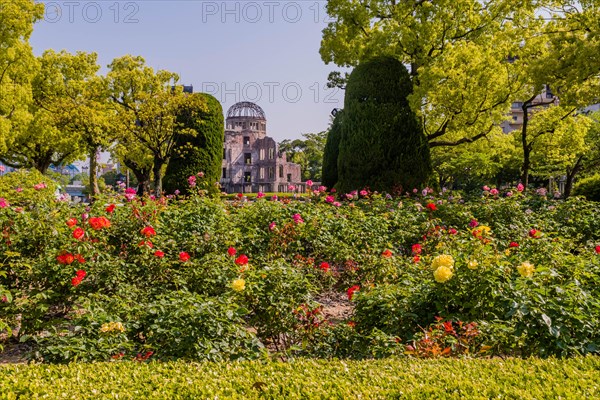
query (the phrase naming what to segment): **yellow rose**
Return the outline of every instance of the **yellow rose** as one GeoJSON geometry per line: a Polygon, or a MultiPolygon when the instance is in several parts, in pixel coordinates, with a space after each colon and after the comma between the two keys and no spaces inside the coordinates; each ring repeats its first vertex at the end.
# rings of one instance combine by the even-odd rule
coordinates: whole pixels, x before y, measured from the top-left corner
{"type": "Polygon", "coordinates": [[[240,292],[244,290],[245,288],[245,280],[243,279],[237,279],[232,282],[232,286],[233,290],[240,292]]]}
{"type": "Polygon", "coordinates": [[[521,276],[526,277],[530,277],[533,275],[535,268],[531,263],[527,262],[523,262],[522,264],[517,267],[517,269],[521,276]]]}
{"type": "Polygon", "coordinates": [[[490,234],[491,228],[487,226],[481,225],[482,226],[475,227],[472,231],[472,235],[478,238],[485,236],[487,236],[490,234]]]}
{"type": "Polygon", "coordinates": [[[472,270],[473,270],[477,269],[478,265],[479,265],[477,260],[470,260],[467,264],[468,268],[472,270]]]}
{"type": "Polygon", "coordinates": [[[452,277],[453,273],[452,269],[448,267],[444,266],[440,266],[433,272],[434,278],[437,282],[442,283],[446,282],[447,281],[452,277]]]}
{"type": "Polygon", "coordinates": [[[121,322],[110,322],[108,323],[101,324],[100,331],[104,333],[108,333],[116,331],[123,333],[126,330],[121,322]]]}
{"type": "Polygon", "coordinates": [[[452,269],[454,268],[454,260],[452,256],[450,255],[437,255],[433,260],[431,266],[432,269],[435,270],[442,266],[452,269]]]}

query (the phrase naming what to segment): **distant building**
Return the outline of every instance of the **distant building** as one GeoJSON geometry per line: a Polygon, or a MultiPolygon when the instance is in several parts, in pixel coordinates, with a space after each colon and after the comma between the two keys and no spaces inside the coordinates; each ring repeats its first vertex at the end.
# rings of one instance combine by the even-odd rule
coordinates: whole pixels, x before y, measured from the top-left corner
{"type": "Polygon", "coordinates": [[[301,181],[301,166],[287,161],[285,153],[280,153],[277,144],[274,139],[266,135],[266,118],[263,109],[252,102],[239,102],[230,107],[226,115],[225,138],[223,153],[221,186],[223,190],[229,193],[239,192],[243,193],[252,192],[287,192],[290,185],[298,185],[301,181]]]}
{"type": "Polygon", "coordinates": [[[77,175],[81,172],[80,171],[75,165],[71,164],[64,166],[66,165],[60,165],[56,166],[53,164],[48,168],[52,171],[58,173],[62,175],[69,176],[70,179],[72,179],[77,175]]]}
{"type": "MultiPolygon", "coordinates": [[[[511,120],[505,121],[500,125],[504,133],[508,133],[517,130],[521,130],[523,125],[524,120],[523,101],[517,101],[512,103],[510,112],[511,120]]],[[[545,85],[543,92],[536,97],[532,102],[532,105],[546,108],[550,106],[555,106],[559,105],[559,99],[551,91],[548,85],[545,85]]],[[[533,111],[529,111],[529,116],[533,115],[533,111]]],[[[538,107],[534,107],[535,110],[538,107]]]]}

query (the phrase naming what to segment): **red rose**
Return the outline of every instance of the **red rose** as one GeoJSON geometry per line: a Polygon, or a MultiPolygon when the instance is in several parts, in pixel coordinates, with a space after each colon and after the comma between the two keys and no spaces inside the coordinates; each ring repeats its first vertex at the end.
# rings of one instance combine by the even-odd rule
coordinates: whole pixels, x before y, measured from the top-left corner
{"type": "Polygon", "coordinates": [[[228,250],[228,254],[233,257],[236,253],[237,252],[235,248],[231,247],[229,247],[228,250]]]}
{"type": "Polygon", "coordinates": [[[105,208],[106,212],[111,213],[115,210],[116,206],[115,204],[111,204],[105,208]]]}
{"type": "Polygon", "coordinates": [[[510,248],[515,248],[519,247],[519,244],[518,243],[513,241],[514,242],[510,242],[509,247],[510,248]]]}
{"type": "Polygon", "coordinates": [[[93,217],[89,219],[89,223],[91,227],[95,230],[101,230],[102,228],[106,228],[110,227],[111,224],[109,220],[105,217],[93,217]]]}
{"type": "Polygon", "coordinates": [[[240,199],[244,196],[243,193],[239,193],[238,192],[237,197],[240,199]]]}
{"type": "Polygon", "coordinates": [[[153,244],[152,242],[148,240],[149,241],[142,240],[139,244],[138,246],[140,247],[145,246],[150,247],[148,248],[153,248],[153,244]]]}
{"type": "Polygon", "coordinates": [[[541,237],[541,232],[535,229],[531,229],[529,232],[529,236],[533,238],[537,238],[541,237]]]}
{"type": "Polygon", "coordinates": [[[382,253],[382,255],[383,257],[388,258],[392,257],[392,254],[391,250],[387,249],[382,253]]]}
{"type": "Polygon", "coordinates": [[[82,278],[76,277],[75,277],[71,279],[72,286],[77,286],[82,282],[82,278]]]}
{"type": "Polygon", "coordinates": [[[79,270],[77,271],[76,272],[76,277],[82,279],[87,275],[86,271],[84,270],[79,270]]]}
{"type": "Polygon", "coordinates": [[[326,262],[322,262],[320,265],[320,269],[324,271],[324,272],[328,272],[330,269],[330,265],[326,262]]]}
{"type": "Polygon", "coordinates": [[[451,228],[448,230],[449,234],[456,235],[458,233],[456,229],[455,228],[451,228]]]}
{"type": "Polygon", "coordinates": [[[154,256],[155,256],[159,258],[163,258],[165,254],[165,253],[159,250],[158,250],[154,252],[154,256]]]}
{"type": "Polygon", "coordinates": [[[436,211],[437,209],[436,205],[433,203],[428,203],[425,207],[431,211],[436,211]]]}
{"type": "Polygon", "coordinates": [[[74,260],[75,259],[73,255],[69,253],[64,252],[60,254],[59,254],[56,258],[59,263],[65,265],[70,265],[74,260]]]}
{"type": "Polygon", "coordinates": [[[412,253],[416,255],[421,254],[422,250],[422,246],[419,244],[416,244],[412,245],[412,253]]]}
{"type": "Polygon", "coordinates": [[[419,255],[415,255],[413,258],[413,262],[416,263],[418,263],[420,261],[420,257],[419,255]]]}
{"type": "Polygon", "coordinates": [[[236,258],[235,263],[240,266],[248,264],[249,260],[247,256],[243,254],[236,258]]]}
{"type": "Polygon", "coordinates": [[[351,287],[347,290],[347,292],[348,300],[351,301],[355,292],[360,290],[360,286],[359,285],[355,285],[351,287]]]}
{"type": "Polygon", "coordinates": [[[597,245],[595,248],[595,252],[598,254],[600,254],[600,245],[597,245]]]}
{"type": "Polygon", "coordinates": [[[141,229],[141,234],[147,237],[155,236],[156,235],[156,231],[151,226],[147,226],[141,229]]]}
{"type": "Polygon", "coordinates": [[[84,237],[85,233],[85,231],[81,228],[79,227],[74,230],[72,234],[73,238],[80,240],[84,237]]]}
{"type": "Polygon", "coordinates": [[[76,260],[80,263],[85,263],[85,259],[83,258],[81,254],[77,254],[74,256],[75,260],[76,260]]]}
{"type": "Polygon", "coordinates": [[[78,221],[76,218],[69,218],[66,223],[68,227],[72,227],[76,225],[77,225],[78,221]]]}
{"type": "Polygon", "coordinates": [[[179,256],[180,261],[185,262],[189,260],[190,259],[190,255],[186,252],[181,252],[180,251],[179,256]]]}

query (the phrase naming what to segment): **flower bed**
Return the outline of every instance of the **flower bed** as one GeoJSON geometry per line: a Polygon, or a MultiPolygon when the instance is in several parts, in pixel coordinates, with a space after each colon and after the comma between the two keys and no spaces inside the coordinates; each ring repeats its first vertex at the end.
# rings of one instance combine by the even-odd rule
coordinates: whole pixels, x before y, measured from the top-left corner
{"type": "Polygon", "coordinates": [[[338,357],[363,359],[399,355],[414,357],[567,355],[596,353],[600,344],[600,224],[598,204],[575,199],[565,202],[550,200],[539,194],[524,196],[517,190],[508,198],[486,191],[481,199],[465,201],[452,194],[417,193],[394,199],[364,191],[336,197],[318,190],[303,201],[262,199],[225,201],[197,195],[187,198],[137,199],[132,193],[106,198],[89,207],[50,201],[22,205],[6,203],[0,210],[0,268],[1,328],[34,348],[31,357],[46,362],[173,359],[210,360],[254,359],[270,354],[279,357],[338,357]],[[317,300],[327,292],[343,292],[354,311],[346,320],[328,321],[328,313],[317,300]]]}

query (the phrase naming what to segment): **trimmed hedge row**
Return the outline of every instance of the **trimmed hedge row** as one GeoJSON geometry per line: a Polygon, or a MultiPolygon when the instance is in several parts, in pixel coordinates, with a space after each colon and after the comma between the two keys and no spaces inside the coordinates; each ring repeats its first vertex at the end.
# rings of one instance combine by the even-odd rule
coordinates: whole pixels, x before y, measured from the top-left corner
{"type": "Polygon", "coordinates": [[[493,398],[512,399],[579,399],[600,397],[600,357],[589,356],[569,359],[513,359],[459,360],[455,359],[427,360],[392,359],[364,361],[340,361],[300,360],[289,363],[272,362],[206,363],[139,363],[129,362],[61,365],[13,365],[0,367],[0,399],[47,398],[76,399],[140,399],[264,398],[271,399],[346,399],[352,398],[371,399],[395,398],[410,399],[489,399],[493,398]]]}

